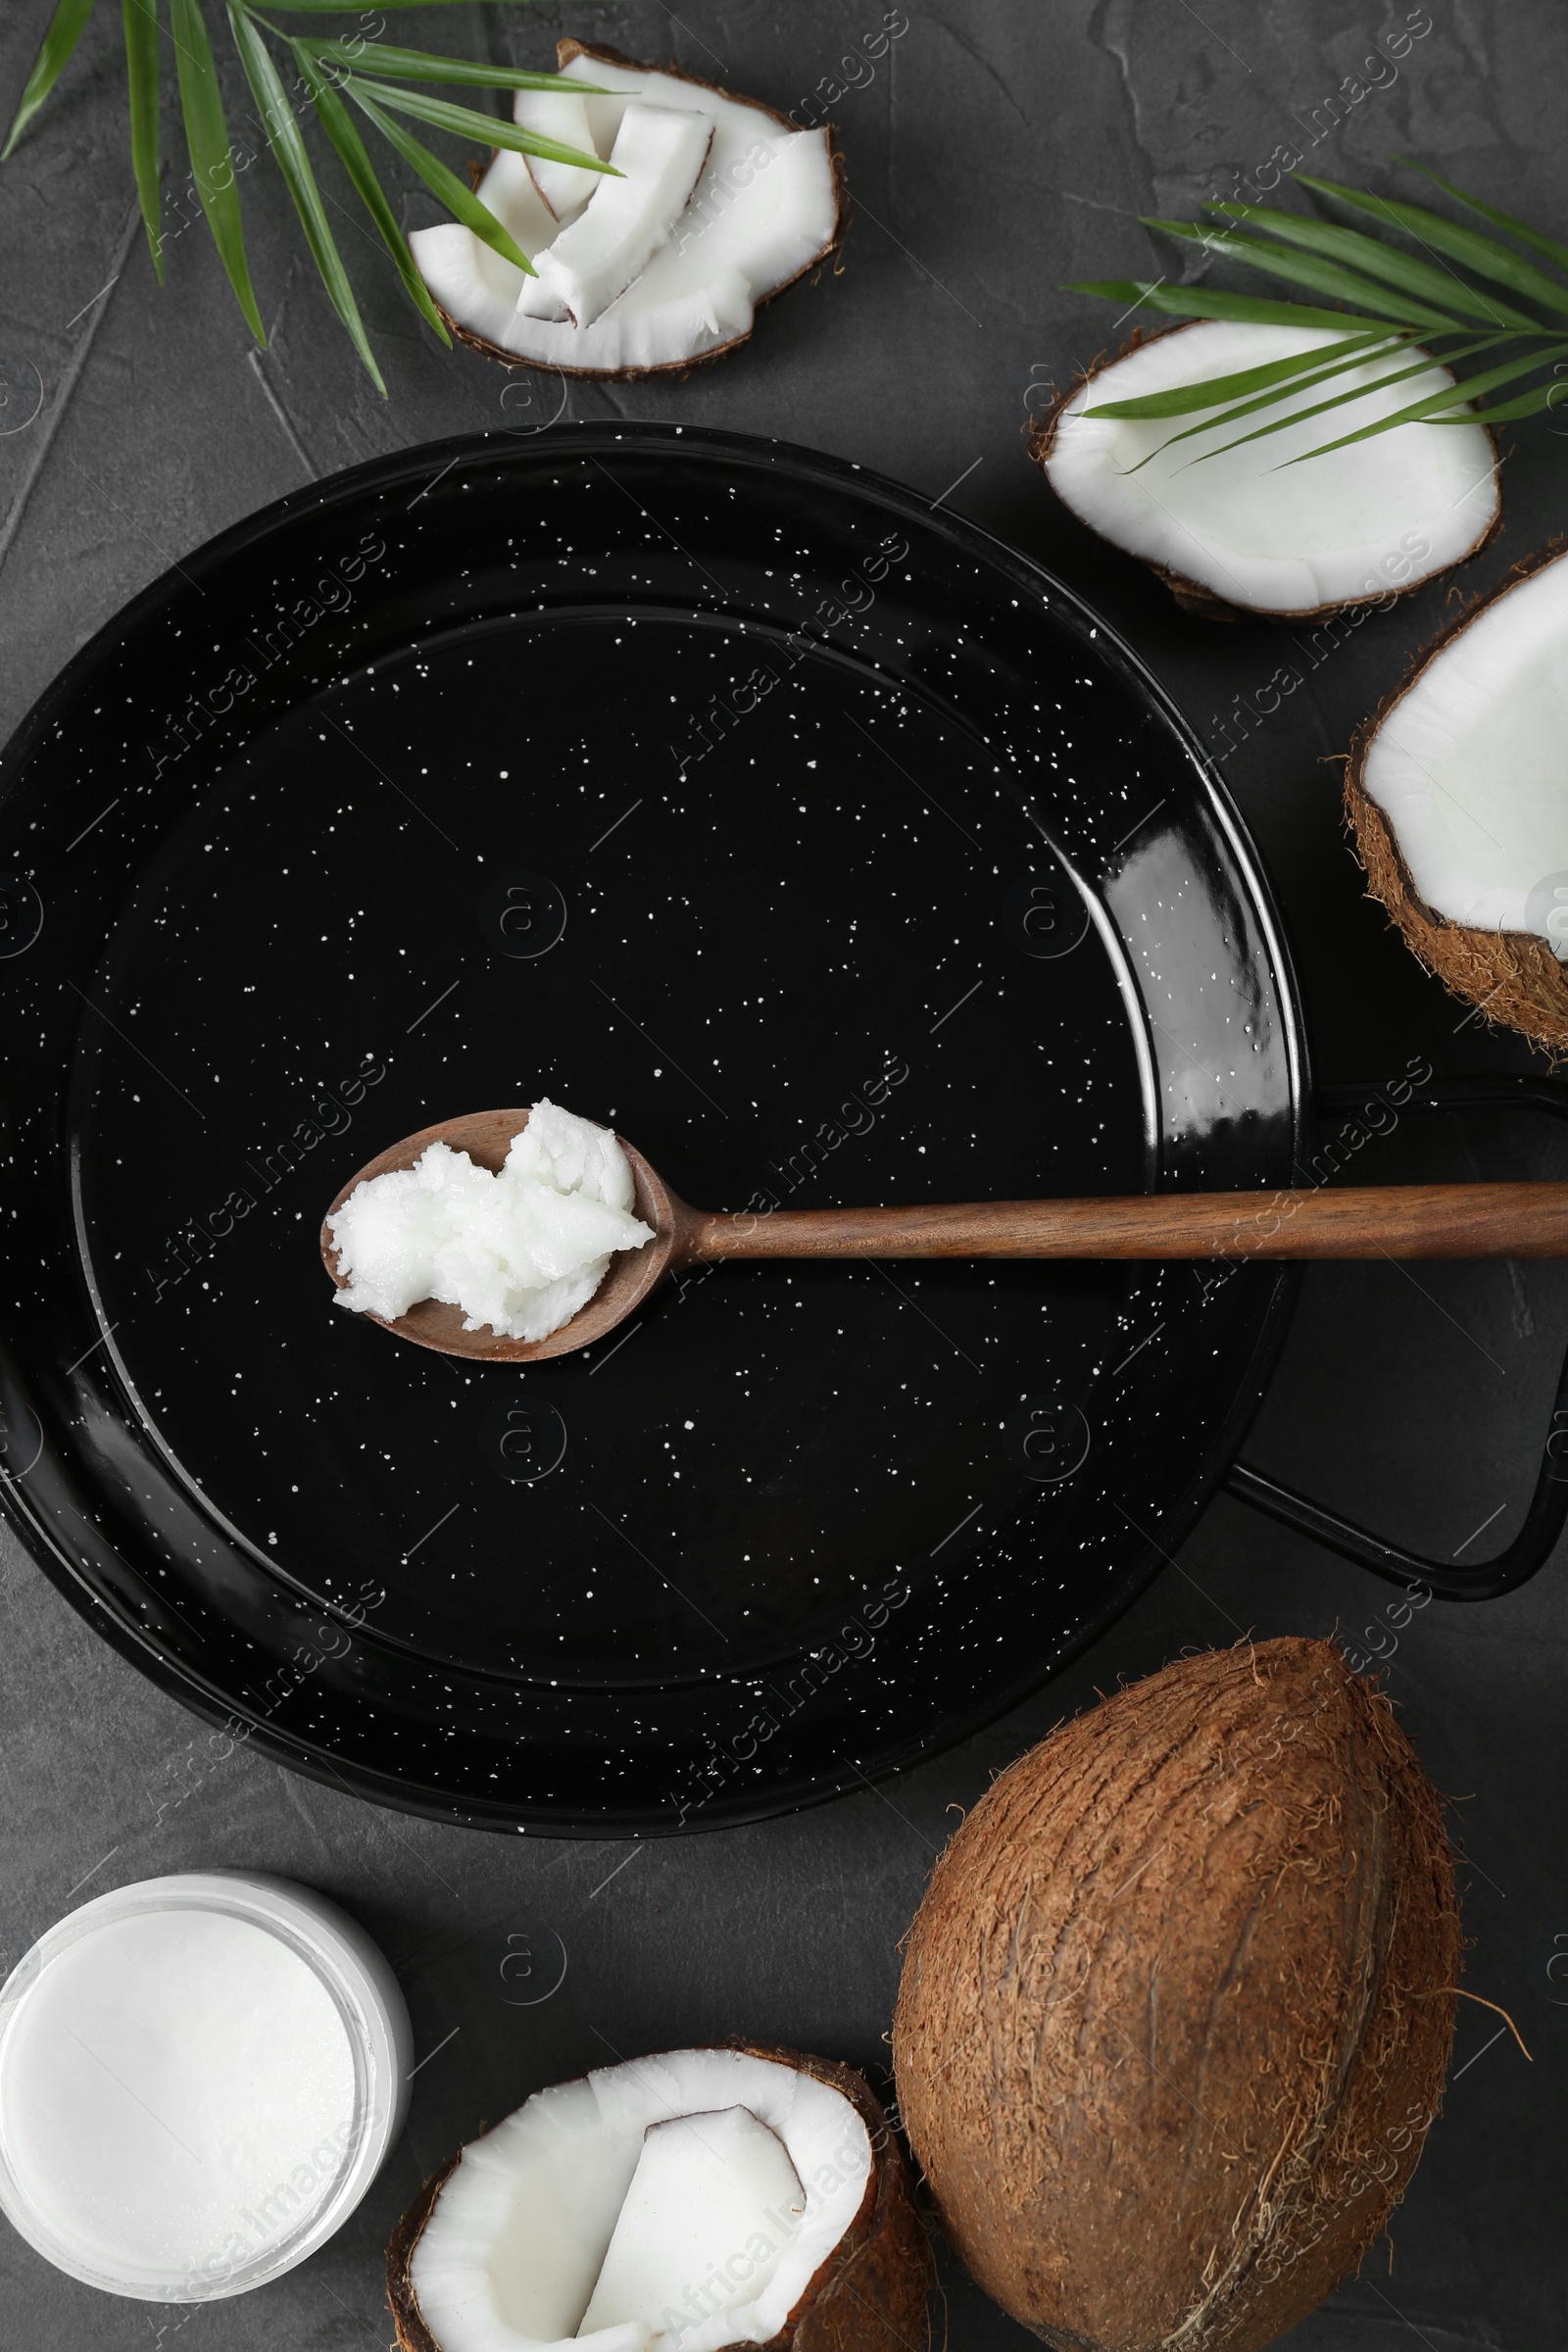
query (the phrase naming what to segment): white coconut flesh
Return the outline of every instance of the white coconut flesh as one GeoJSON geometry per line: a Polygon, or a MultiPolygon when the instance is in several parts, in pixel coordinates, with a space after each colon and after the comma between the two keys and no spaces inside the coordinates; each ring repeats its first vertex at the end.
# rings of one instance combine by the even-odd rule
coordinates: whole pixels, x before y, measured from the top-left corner
{"type": "MultiPolygon", "coordinates": [[[[560,78],[601,84],[610,95],[583,98],[590,151],[609,161],[629,101],[705,117],[713,124],[707,161],[686,207],[631,283],[589,324],[531,317],[516,307],[528,277],[459,223],[413,231],[410,246],[432,296],[462,328],[526,364],[607,373],[684,366],[751,333],[756,307],[819,258],[837,233],[838,196],[826,131],[786,131],[764,109],[664,74],[635,71],[597,56],[574,57],[560,78]]],[[[478,192],[531,261],[552,244],[563,227],[540,193],[539,165],[503,150],[479,184],[478,192]]],[[[514,113],[525,122],[521,101],[537,94],[518,93],[514,113]]]]}
{"type": "MultiPolygon", "coordinates": [[[[597,153],[587,112],[587,99],[579,92],[564,89],[560,91],[517,90],[514,98],[514,120],[518,125],[583,153],[597,153]]],[[[603,175],[581,167],[530,156],[525,166],[551,213],[559,222],[567,223],[590,198],[603,175]]]]}
{"type": "Polygon", "coordinates": [[[563,315],[578,327],[587,327],[633,282],[688,205],[711,148],[712,118],[695,111],[662,108],[633,99],[626,107],[609,159],[621,176],[605,176],[577,217],[534,259],[537,276],[524,279],[516,307],[531,317],[549,319],[563,315]]]}
{"type": "Polygon", "coordinates": [[[1568,561],[1560,557],[1501,592],[1425,664],[1367,743],[1360,784],[1390,824],[1419,899],[1435,913],[1478,931],[1535,933],[1568,958],[1568,561]]]}
{"type": "Polygon", "coordinates": [[[1241,419],[1172,440],[1203,418],[1204,412],[1152,420],[1089,417],[1085,411],[1295,356],[1341,339],[1330,330],[1204,320],[1143,345],[1094,374],[1062,408],[1044,463],[1048,477],[1064,502],[1103,538],[1235,606],[1263,612],[1304,613],[1407,587],[1462,560],[1492,529],[1499,500],[1494,446],[1478,423],[1414,423],[1299,465],[1289,462],[1422,397],[1449,389],[1454,378],[1439,364],[1380,392],[1363,389],[1422,355],[1367,363],[1241,419]],[[1359,385],[1360,398],[1214,456],[1238,436],[1359,385]]]}
{"type": "Polygon", "coordinates": [[[711,2277],[720,2282],[728,2303],[743,2291],[729,2275],[738,2248],[748,2301],[765,2292],[785,2249],[804,2222],[807,2195],[781,2138],[744,2105],[724,2110],[670,2119],[647,2128],[638,2164],[578,2331],[579,2338],[624,2324],[647,2324],[653,2314],[682,2316],[679,2308],[695,2282],[711,2277]]]}
{"type": "Polygon", "coordinates": [[[704,2352],[776,2336],[859,2212],[873,2166],[869,2134],[851,2102],[829,2084],[778,2062],[727,2050],[688,2050],[606,2069],[540,2092],[479,2140],[469,2143],[437,2196],[409,2266],[423,2322],[444,2352],[562,2352],[570,2344],[601,2352],[704,2352]]]}

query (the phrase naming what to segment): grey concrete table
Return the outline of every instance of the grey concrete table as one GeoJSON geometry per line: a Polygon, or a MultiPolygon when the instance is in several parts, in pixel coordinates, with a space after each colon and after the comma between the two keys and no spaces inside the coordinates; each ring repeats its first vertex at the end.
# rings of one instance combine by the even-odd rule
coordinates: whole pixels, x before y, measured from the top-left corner
{"type": "MultiPolygon", "coordinates": [[[[248,2300],[183,2309],[116,2301],[72,2283],[0,2230],[0,2338],[34,2352],[127,2352],[188,2333],[190,2352],[384,2344],[379,2254],[393,2218],[435,2162],[536,2086],[622,2053],[747,2031],[885,2069],[900,1939],[957,1805],[1094,1690],[1247,1630],[1344,1635],[1388,1658],[1387,1683],[1462,1824],[1469,1984],[1514,2011],[1533,2065],[1487,2011],[1465,2006],[1446,2107],[1386,2248],[1290,2339],[1307,2352],[1557,2348],[1568,2282],[1563,2218],[1568,1984],[1568,1776],[1562,1763],[1568,1615],[1561,1559],[1519,1594],[1477,1610],[1432,1605],[1396,1629],[1389,1589],[1221,1498],[1145,1598],[1090,1655],[992,1732],[878,1788],[768,1827],[625,1847],[491,1838],[377,1811],[244,1753],[212,1764],[204,1731],[97,1641],[8,1538],[0,1541],[4,1964],[85,1894],[159,1872],[235,1862],[307,1880],[339,1899],[380,1939],[409,1989],[420,2061],[407,2133],[354,2222],[313,2262],[248,2300]],[[498,1970],[510,1935],[564,1946],[567,1973],[553,1999],[517,2007],[498,1970]]],[[[1051,500],[1020,438],[1031,404],[1112,337],[1104,307],[1059,291],[1064,279],[1150,270],[1140,213],[1183,214],[1291,150],[1330,176],[1363,176],[1407,150],[1561,235],[1568,231],[1568,16],[1545,0],[1392,11],[1348,0],[1137,6],[1130,0],[907,0],[907,29],[836,108],[856,207],[843,271],[766,313],[751,347],[684,383],[572,388],[568,415],[680,419],[784,435],[901,475],[1059,569],[1129,635],[1214,745],[1269,864],[1298,955],[1323,1077],[1387,1079],[1424,1055],[1442,1072],[1531,1066],[1426,980],[1364,895],[1341,828],[1334,753],[1446,611],[1443,584],[1367,622],[1269,718],[1255,700],[1286,654],[1276,633],[1188,620],[1138,567],[1102,549],[1051,500]],[[1380,29],[1422,26],[1395,70],[1362,67],[1380,29]]],[[[337,328],[270,167],[244,180],[247,230],[270,344],[253,349],[201,223],[170,239],[167,288],[157,290],[132,202],[117,9],[103,7],[48,111],[0,177],[0,727],[10,728],[68,657],[138,588],[205,538],[305,480],[418,440],[500,424],[501,370],[426,338],[368,245],[352,261],[393,396],[377,399],[337,328]]],[[[1556,1265],[1407,1268],[1315,1269],[1249,1453],[1258,1463],[1430,1551],[1481,1557],[1523,1511],[1568,1325],[1568,1278],[1556,1265]]],[[[880,0],[583,3],[468,8],[392,19],[392,37],[542,64],[562,30],[681,64],[789,108],[883,19],[880,0]]],[[[1401,1130],[1379,1148],[1378,1176],[1564,1173],[1564,1149],[1512,1115],[1401,1130]]],[[[1568,513],[1568,427],[1524,426],[1507,468],[1508,530],[1464,579],[1487,587],[1568,513]]],[[[0,111],[9,116],[50,9],[13,0],[0,21],[0,111]]],[[[962,2352],[1027,2340],[950,2267],[952,2342],[962,2352]]],[[[434,215],[411,186],[409,223],[434,215]]]]}

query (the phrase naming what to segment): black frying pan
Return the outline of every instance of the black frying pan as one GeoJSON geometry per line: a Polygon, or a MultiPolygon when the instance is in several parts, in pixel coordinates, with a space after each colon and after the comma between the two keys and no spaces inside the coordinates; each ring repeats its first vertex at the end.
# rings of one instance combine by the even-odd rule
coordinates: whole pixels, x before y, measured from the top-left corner
{"type": "Polygon", "coordinates": [[[769,442],[609,424],[446,443],[378,463],[288,499],[188,558],[78,655],[10,746],[0,797],[9,1276],[0,1344],[6,1511],[36,1559],[102,1635],[222,1732],[379,1801],[484,1826],[620,1837],[761,1817],[911,1761],[1009,1706],[1127,1607],[1221,1483],[1386,1575],[1457,1597],[1516,1583],[1545,1555],[1568,1499],[1549,1458],[1525,1536],[1490,1570],[1440,1569],[1360,1534],[1234,1460],[1278,1350],[1294,1290],[1289,1268],[740,1265],[662,1293],[630,1329],[585,1355],[516,1371],[432,1357],[333,1309],[315,1250],[323,1205],[376,1148],[452,1112],[544,1093],[623,1129],[685,1195],[727,1206],[1279,1186],[1312,1179],[1301,1014],[1275,913],[1238,817],[1159,687],[1071,594],[971,527],[858,468],[769,442]]]}

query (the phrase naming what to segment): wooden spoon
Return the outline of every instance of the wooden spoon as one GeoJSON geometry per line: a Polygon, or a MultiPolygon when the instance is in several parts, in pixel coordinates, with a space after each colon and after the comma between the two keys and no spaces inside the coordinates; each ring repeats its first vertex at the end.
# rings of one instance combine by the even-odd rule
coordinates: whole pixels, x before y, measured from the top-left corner
{"type": "MultiPolygon", "coordinates": [[[[487,1328],[467,1332],[458,1307],[424,1299],[395,1320],[369,1317],[398,1336],[448,1354],[498,1361],[529,1361],[574,1351],[602,1339],[629,1317],[668,1274],[728,1259],[800,1258],[1301,1259],[1523,1257],[1568,1255],[1568,1183],[1540,1181],[1146,1196],[726,1214],[698,1210],[681,1200],[629,1142],[617,1137],[634,1172],[636,1214],[655,1231],[651,1243],[615,1254],[597,1294],[568,1323],[540,1342],[514,1341],[487,1328]]],[[[495,1173],[530,1115],[525,1107],[485,1111],[438,1123],[389,1148],[343,1185],[326,1215],[331,1218],[361,1182],[411,1165],[438,1140],[495,1173]]],[[[345,1287],[325,1221],[320,1251],[335,1284],[345,1287]]]]}

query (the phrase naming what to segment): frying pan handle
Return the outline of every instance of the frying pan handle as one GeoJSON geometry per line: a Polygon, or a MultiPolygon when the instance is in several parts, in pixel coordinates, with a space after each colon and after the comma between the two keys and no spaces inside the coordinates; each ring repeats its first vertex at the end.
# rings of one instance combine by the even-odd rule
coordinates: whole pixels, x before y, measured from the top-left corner
{"type": "MultiPolygon", "coordinates": [[[[1225,1491],[1398,1587],[1423,1589],[1437,1598],[1459,1601],[1486,1600],[1519,1588],[1549,1558],[1568,1519],[1568,1358],[1565,1354],[1534,1490],[1524,1523],[1512,1542],[1491,1560],[1470,1565],[1423,1557],[1367,1531],[1241,1461],[1234,1464],[1221,1482],[1225,1491]]],[[[1524,1107],[1568,1120],[1568,1084],[1550,1078],[1503,1075],[1494,1077],[1435,1079],[1415,1092],[1408,1107],[1443,1110],[1524,1107]]],[[[1327,1087],[1318,1096],[1319,1108],[1353,1113],[1379,1095],[1378,1087],[1327,1087]]]]}

